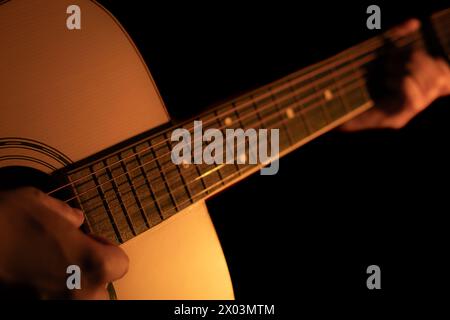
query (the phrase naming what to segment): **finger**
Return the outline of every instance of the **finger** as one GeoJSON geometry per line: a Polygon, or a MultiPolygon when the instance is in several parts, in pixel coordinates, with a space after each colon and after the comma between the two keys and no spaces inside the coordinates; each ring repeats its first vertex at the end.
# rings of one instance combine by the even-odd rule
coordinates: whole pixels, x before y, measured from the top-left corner
{"type": "Polygon", "coordinates": [[[74,208],[70,206],[66,203],[55,198],[49,196],[43,193],[40,198],[41,203],[53,212],[59,215],[65,219],[73,225],[78,228],[81,226],[84,220],[84,215],[82,211],[78,209],[74,208]]]}
{"type": "Polygon", "coordinates": [[[441,58],[436,58],[436,63],[441,72],[442,82],[442,90],[441,94],[444,95],[449,95],[450,93],[450,67],[448,63],[443,59],[441,58]]]}
{"type": "Polygon", "coordinates": [[[94,300],[110,300],[110,297],[107,289],[105,288],[107,287],[99,287],[98,289],[93,291],[87,298],[87,299],[94,300]]]}
{"type": "Polygon", "coordinates": [[[421,24],[419,20],[417,19],[410,19],[388,31],[388,36],[391,37],[396,38],[405,36],[411,33],[416,31],[420,28],[421,24]]]}
{"type": "Polygon", "coordinates": [[[124,251],[118,246],[98,241],[90,237],[86,236],[84,240],[87,246],[87,260],[83,258],[85,267],[87,267],[87,272],[89,276],[91,283],[96,283],[105,284],[114,281],[123,277],[126,273],[128,271],[129,261],[128,257],[124,251]]]}
{"type": "Polygon", "coordinates": [[[373,108],[348,121],[339,127],[340,130],[347,132],[369,129],[375,128],[379,126],[379,124],[384,116],[382,112],[377,108],[373,108]]]}
{"type": "Polygon", "coordinates": [[[408,112],[414,114],[419,112],[427,106],[428,102],[427,97],[424,95],[423,90],[418,83],[416,78],[410,75],[402,79],[401,84],[401,90],[404,99],[402,108],[403,114],[408,112]]]}
{"type": "Polygon", "coordinates": [[[421,89],[423,94],[427,96],[429,95],[434,98],[438,95],[441,90],[441,86],[437,82],[442,73],[442,71],[438,65],[435,59],[423,51],[415,51],[411,57],[411,61],[407,65],[407,69],[409,73],[416,81],[421,89]]]}
{"type": "Polygon", "coordinates": [[[95,288],[91,289],[89,289],[73,290],[70,294],[70,299],[75,300],[110,300],[110,296],[106,287],[107,286],[100,285],[95,288]]]}
{"type": "Polygon", "coordinates": [[[390,113],[383,112],[380,107],[373,108],[344,124],[340,129],[348,132],[360,130],[380,128],[390,128],[397,129],[402,127],[413,118],[416,113],[425,105],[424,98],[418,85],[414,79],[410,76],[403,78],[401,85],[401,90],[405,92],[405,100],[403,104],[399,101],[387,100],[383,103],[386,110],[394,105],[399,104],[398,112],[390,113]]]}

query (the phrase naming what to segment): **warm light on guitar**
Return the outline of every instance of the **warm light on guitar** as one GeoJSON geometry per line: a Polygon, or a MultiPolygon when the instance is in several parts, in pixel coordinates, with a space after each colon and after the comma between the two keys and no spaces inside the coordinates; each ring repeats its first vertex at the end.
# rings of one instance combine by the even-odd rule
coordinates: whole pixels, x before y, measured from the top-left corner
{"type": "MultiPolygon", "coordinates": [[[[150,72],[131,38],[111,13],[94,1],[79,0],[76,6],[67,0],[23,1],[0,1],[0,97],[0,181],[0,282],[13,286],[21,281],[33,288],[39,298],[109,298],[105,285],[111,282],[118,299],[199,299],[234,300],[233,282],[217,233],[209,215],[205,200],[258,171],[270,176],[284,169],[277,160],[332,129],[351,131],[379,128],[401,129],[415,116],[439,98],[450,94],[449,37],[450,10],[440,11],[429,18],[431,29],[422,28],[419,20],[410,20],[331,57],[205,111],[192,119],[177,123],[172,122],[150,72]],[[374,78],[376,83],[390,95],[376,97],[373,93],[374,78]],[[81,280],[74,277],[67,281],[68,276],[81,271],[81,280]],[[438,57],[427,52],[431,49],[442,54],[438,57]],[[31,252],[18,259],[17,252],[31,252]]],[[[178,312],[192,312],[181,308],[178,312]]]]}

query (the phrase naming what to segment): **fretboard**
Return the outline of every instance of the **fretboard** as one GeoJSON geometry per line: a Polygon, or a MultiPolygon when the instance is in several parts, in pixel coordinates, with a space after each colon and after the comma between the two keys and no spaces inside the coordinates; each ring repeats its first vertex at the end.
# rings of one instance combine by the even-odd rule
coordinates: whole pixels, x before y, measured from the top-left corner
{"type": "MultiPolygon", "coordinates": [[[[385,35],[372,38],[329,59],[297,72],[257,90],[214,108],[199,116],[173,128],[167,129],[73,171],[69,175],[77,201],[85,213],[87,226],[91,232],[117,243],[122,243],[149,229],[196,202],[205,199],[262,168],[262,164],[187,164],[175,165],[171,159],[171,151],[174,144],[170,138],[173,130],[182,127],[193,132],[193,120],[203,121],[203,130],[214,128],[224,131],[228,128],[279,129],[280,157],[375,105],[367,85],[367,73],[374,61],[384,54],[388,46],[406,47],[411,45],[424,46],[421,31],[403,38],[393,39],[385,35]]],[[[250,157],[251,148],[247,148],[246,158],[250,157]]]]}

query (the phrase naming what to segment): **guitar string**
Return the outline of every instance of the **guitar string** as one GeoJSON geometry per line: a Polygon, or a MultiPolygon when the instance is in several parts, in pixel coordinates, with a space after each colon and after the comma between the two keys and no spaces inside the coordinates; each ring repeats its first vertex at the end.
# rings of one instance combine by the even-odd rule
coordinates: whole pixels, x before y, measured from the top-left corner
{"type": "MultiPolygon", "coordinates": [[[[174,209],[176,210],[176,207],[181,207],[185,204],[190,203],[188,204],[193,203],[195,202],[193,198],[196,197],[201,194],[209,191],[216,187],[217,184],[223,184],[223,182],[229,179],[230,179],[236,175],[240,175],[246,171],[247,171],[247,168],[250,169],[254,167],[250,166],[246,166],[243,171],[239,169],[239,170],[215,183],[207,188],[196,194],[185,201],[182,202],[177,204],[174,201],[174,204],[175,208],[167,210],[166,212],[168,212],[174,209]]],[[[137,213],[142,209],[142,210],[147,208],[151,205],[157,201],[153,201],[147,205],[144,206],[137,211],[135,211],[129,214],[130,215],[137,213]]],[[[134,229],[133,225],[130,227],[134,229]]],[[[165,212],[161,212],[162,215],[165,212]]],[[[115,223],[113,222],[111,221],[111,223],[115,223]]],[[[127,210],[128,212],[128,207],[127,210]]]]}
{"type": "MultiPolygon", "coordinates": [[[[166,180],[162,182],[166,184],[167,185],[169,185],[171,181],[170,179],[164,179],[166,180]]],[[[108,181],[104,182],[98,186],[95,187],[95,189],[99,187],[100,187],[106,183],[110,182],[112,181],[108,181]]],[[[128,171],[121,175],[127,175],[131,182],[131,179],[128,171]]],[[[165,172],[166,167],[163,165],[162,164],[162,170],[164,174],[165,172]]],[[[118,177],[114,177],[114,179],[110,179],[115,181],[118,177]]],[[[146,165],[146,163],[145,162],[142,166],[146,165]]],[[[138,168],[134,168],[135,170],[140,169],[138,168]]],[[[83,195],[81,194],[77,195],[79,196],[83,195]]],[[[120,188],[120,185],[117,186],[120,188]]],[[[108,201],[107,198],[106,201],[108,201]]],[[[161,158],[163,157],[158,157],[161,158]]],[[[111,175],[110,173],[109,175],[111,175]]],[[[178,178],[177,179],[178,181],[178,178]]]]}
{"type": "MultiPolygon", "coordinates": [[[[124,161],[127,158],[132,157],[139,153],[144,152],[149,149],[155,148],[167,142],[165,141],[170,139],[166,139],[156,144],[142,150],[135,154],[128,155],[126,158],[121,159],[102,168],[98,171],[105,170],[111,166],[124,161]]],[[[89,174],[71,181],[71,182],[66,185],[64,185],[48,193],[49,194],[51,194],[65,187],[69,187],[73,186],[73,184],[81,180],[91,176],[97,173],[97,171],[96,171],[89,174]]],[[[240,105],[235,108],[237,110],[230,110],[226,113],[231,113],[242,108],[246,107],[246,105],[240,105]]],[[[285,88],[275,88],[278,90],[272,90],[273,94],[280,90],[282,90],[285,88]]],[[[258,97],[260,100],[264,99],[266,94],[264,94],[258,97]]],[[[218,120],[217,119],[218,117],[210,119],[210,121],[218,120]]],[[[226,114],[224,113],[220,115],[222,117],[226,114]]],[[[252,101],[253,103],[257,103],[257,101],[252,101]]],[[[194,128],[189,128],[189,131],[193,129],[194,128]]],[[[298,82],[297,79],[294,83],[298,82]]]]}
{"type": "MultiPolygon", "coordinates": [[[[163,171],[165,169],[163,166],[163,171]]],[[[168,182],[168,181],[167,180],[167,182],[168,182]]]]}
{"type": "MultiPolygon", "coordinates": [[[[383,43],[379,44],[370,44],[369,41],[382,41],[376,37],[366,41],[367,44],[365,48],[354,46],[360,49],[359,55],[356,54],[356,52],[349,56],[348,55],[343,58],[337,58],[333,57],[328,59],[332,61],[329,66],[325,64],[319,69],[327,68],[344,64],[352,61],[353,56],[357,56],[359,57],[365,54],[367,54],[370,52],[364,51],[371,45],[376,47],[372,50],[375,51],[383,47],[383,43]]],[[[74,183],[94,175],[98,172],[96,171],[76,179],[67,184],[61,186],[47,193],[49,195],[50,195],[64,188],[69,187],[73,187],[74,183]]],[[[314,74],[306,73],[303,78],[299,79],[295,79],[295,81],[289,80],[295,84],[302,81],[306,81],[316,75],[314,74]]],[[[148,149],[155,148],[167,142],[165,140],[158,143],[138,152],[134,154],[128,155],[127,157],[132,157],[139,153],[144,152],[148,149]]],[[[104,170],[108,167],[124,161],[127,158],[123,158],[100,169],[99,171],[104,170]]],[[[231,113],[247,106],[244,105],[235,106],[235,110],[229,110],[228,113],[231,113]]],[[[275,88],[275,90],[271,90],[271,94],[275,94],[285,88],[275,88]]],[[[337,57],[341,56],[347,51],[352,50],[348,49],[335,56],[337,57]]],[[[412,38],[418,34],[412,34],[408,36],[412,38]]],[[[214,118],[208,120],[210,121],[215,121],[218,117],[214,118]]],[[[260,101],[266,97],[259,97],[260,101]]],[[[393,39],[393,41],[397,41],[402,38],[397,39],[393,39]]],[[[258,101],[257,99],[256,101],[251,101],[256,104],[258,101]]],[[[224,113],[219,116],[222,117],[226,114],[224,113]]],[[[411,40],[415,41],[418,39],[413,39],[411,40]]],[[[285,77],[287,78],[292,76],[292,75],[285,77]]],[[[194,128],[189,128],[190,131],[194,128]]],[[[299,72],[304,71],[300,70],[299,72]]]]}
{"type": "MultiPolygon", "coordinates": [[[[169,193],[168,192],[157,198],[155,194],[153,194],[155,200],[148,203],[148,206],[162,200],[165,196],[170,198],[171,194],[170,193],[175,194],[176,191],[183,189],[188,189],[186,188],[195,182],[202,182],[198,179],[202,179],[205,177],[202,175],[193,180],[192,180],[185,184],[171,190],[169,188],[169,193]]],[[[363,86],[365,82],[364,78],[359,78],[356,83],[353,83],[349,86],[340,89],[346,91],[364,88],[363,86]]],[[[298,116],[291,119],[287,119],[283,118],[282,120],[277,122],[273,124],[270,128],[279,124],[283,124],[293,120],[298,120],[299,112],[298,116]]],[[[127,193],[131,192],[133,187],[135,191],[146,184],[145,180],[142,184],[137,186],[132,183],[130,186],[130,190],[127,190],[127,193]]],[[[263,121],[259,120],[248,125],[247,128],[250,126],[252,127],[256,124],[262,124],[268,120],[263,121]]],[[[271,115],[271,118],[277,117],[281,115],[283,110],[279,110],[281,112],[271,115]]],[[[227,164],[223,164],[213,169],[215,171],[219,170],[227,164]]],[[[301,107],[298,102],[293,102],[288,105],[290,106],[295,105],[301,107]]],[[[196,194],[191,195],[189,200],[191,201],[198,195],[196,194]]],[[[117,208],[120,205],[115,205],[117,206],[109,207],[110,210],[117,208]]],[[[124,194],[119,191],[120,198],[124,198],[124,194]]],[[[178,182],[181,178],[177,176],[177,181],[173,180],[171,182],[178,182]]],[[[125,207],[127,207],[127,201],[133,199],[129,199],[122,203],[122,204],[126,203],[125,207]]],[[[315,106],[320,105],[319,101],[315,102],[315,106]]],[[[311,110],[302,109],[299,111],[309,111],[311,110]]],[[[142,193],[137,192],[137,195],[142,196],[142,193]]],[[[85,200],[84,203],[93,199],[92,199],[85,200]]],[[[187,174],[185,170],[182,174],[187,174]]],[[[222,152],[222,156],[226,153],[222,152]]],[[[210,174],[209,170],[206,174],[210,174]]],[[[158,186],[165,185],[163,183],[158,186]]],[[[157,186],[155,183],[154,185],[156,188],[157,186]]],[[[303,138],[309,137],[308,135],[303,138]]],[[[332,122],[339,120],[337,119],[332,122]]],[[[237,146],[242,145],[241,143],[237,146]]],[[[108,200],[111,202],[111,199],[108,200]]],[[[225,178],[221,179],[224,180],[225,178]]]]}
{"type": "MultiPolygon", "coordinates": [[[[162,155],[159,155],[147,162],[142,163],[142,165],[138,167],[132,169],[119,175],[112,179],[105,181],[100,184],[90,188],[82,193],[65,200],[66,203],[84,194],[93,190],[97,189],[103,185],[128,174],[143,167],[144,166],[156,161],[158,161],[166,156],[170,155],[172,151],[170,151],[162,155]]],[[[251,116],[257,115],[262,111],[274,107],[282,101],[286,100],[285,95],[281,99],[277,99],[270,103],[259,109],[255,112],[250,112],[237,119],[241,121],[251,116]]],[[[303,99],[298,102],[302,103],[308,102],[312,98],[316,96],[321,96],[322,92],[315,92],[314,94],[310,95],[303,99]]],[[[105,168],[105,172],[113,166],[119,163],[117,160],[116,162],[102,168],[94,172],[98,172],[105,168]]],[[[218,128],[219,129],[223,129],[227,128],[227,124],[218,128]]],[[[129,156],[121,159],[122,164],[129,156]]],[[[215,117],[214,119],[217,121],[222,117],[215,117]]],[[[132,155],[136,157],[136,154],[143,152],[141,151],[132,155]]],[[[289,94],[289,98],[296,95],[289,94]]],[[[376,58],[372,57],[368,62],[376,58]]],[[[169,141],[169,139],[164,139],[165,142],[169,141]]],[[[350,68],[352,71],[356,72],[359,70],[353,70],[350,68]]],[[[337,82],[339,85],[339,81],[334,81],[337,82]]],[[[335,79],[332,76],[331,79],[335,79]]],[[[89,183],[90,181],[84,182],[89,183]]],[[[336,75],[341,75],[340,73],[336,75]]]]}
{"type": "MultiPolygon", "coordinates": [[[[167,156],[170,156],[171,151],[167,152],[162,155],[159,155],[155,158],[143,163],[141,165],[119,175],[112,179],[103,182],[77,195],[80,196],[86,193],[96,189],[101,186],[112,181],[112,180],[117,179],[135,171],[155,161],[162,159],[167,156]]],[[[257,113],[250,112],[244,115],[238,119],[240,121],[246,119],[250,116],[256,116],[257,113]]],[[[281,102],[277,100],[275,103],[271,103],[265,106],[267,110],[270,107],[274,107],[281,102]]],[[[311,97],[313,97],[316,95],[312,95],[304,99],[299,101],[299,103],[304,103],[309,101],[311,97]]],[[[76,198],[78,196],[74,196],[64,201],[68,202],[76,198]]],[[[217,128],[218,129],[224,129],[228,127],[225,125],[217,128]]],[[[271,115],[277,115],[281,112],[276,111],[271,115]]],[[[354,75],[353,75],[345,79],[354,79],[354,75]]],[[[306,107],[304,111],[309,111],[306,107]]],[[[319,108],[323,106],[321,105],[316,107],[319,108]]],[[[194,142],[199,140],[195,138],[194,142]]],[[[262,119],[267,120],[268,118],[262,119]]],[[[336,82],[339,84],[341,82],[336,82]]],[[[110,167],[106,169],[111,169],[110,167]]],[[[285,112],[285,110],[282,111],[285,112]]],[[[87,183],[90,181],[86,182],[87,183]]]]}
{"type": "MultiPolygon", "coordinates": [[[[311,98],[323,98],[323,92],[317,92],[300,100],[294,98],[298,96],[296,94],[288,99],[284,99],[275,101],[277,103],[271,103],[265,106],[267,110],[267,107],[274,107],[284,101],[291,99],[295,99],[298,103],[303,105],[313,99],[311,98]]],[[[360,70],[358,72],[347,77],[341,79],[340,82],[336,82],[329,87],[337,90],[338,87],[346,84],[350,81],[357,80],[361,78],[360,76],[364,75],[366,71],[360,70]]],[[[237,119],[240,121],[247,119],[250,116],[255,117],[257,114],[250,112],[237,119]]],[[[281,113],[286,112],[286,110],[275,110],[270,117],[268,117],[261,120],[266,121],[272,116],[281,113]]],[[[120,175],[115,177],[115,179],[125,175],[125,174],[133,172],[133,171],[141,168],[141,166],[132,169],[120,175]]],[[[167,152],[162,155],[158,155],[157,159],[159,160],[171,155],[171,152],[167,152]]],[[[227,124],[217,127],[219,130],[228,128],[227,124]]],[[[142,166],[150,164],[153,160],[142,163],[142,166]]],[[[89,192],[97,188],[93,187],[85,192],[89,192]]],[[[302,111],[309,111],[309,107],[302,109],[302,111]]],[[[76,197],[73,197],[65,201],[73,200],[76,197]]],[[[194,139],[194,142],[200,140],[194,139]]],[[[322,105],[319,105],[318,108],[322,107],[322,105]]],[[[166,169],[163,166],[162,169],[166,169]]],[[[113,170],[116,168],[112,168],[113,170]]]]}
{"type": "MultiPolygon", "coordinates": [[[[129,157],[132,157],[138,154],[155,148],[166,143],[166,139],[144,149],[134,154],[129,155],[122,159],[108,165],[108,166],[112,166],[125,160],[129,157]]],[[[60,190],[65,187],[70,186],[77,182],[81,180],[89,177],[97,173],[97,171],[91,173],[84,176],[78,178],[72,181],[66,185],[61,186],[47,193],[50,194],[49,195],[60,190]]],[[[236,107],[221,114],[220,117],[223,117],[240,109],[246,107],[245,103],[244,105],[240,105],[236,107]]],[[[266,93],[258,97],[259,101],[264,99],[269,95],[266,93]]],[[[202,124],[206,124],[213,121],[219,117],[217,117],[207,120],[202,124]]],[[[304,79],[299,79],[299,81],[292,81],[292,86],[304,79]]],[[[273,94],[275,94],[281,90],[272,90],[273,94]]],[[[190,131],[193,130],[193,126],[189,128],[185,128],[190,131]]],[[[98,171],[105,170],[107,167],[101,169],[98,171]]],[[[208,114],[211,110],[210,110],[204,114],[208,114]]],[[[257,99],[254,103],[258,103],[257,99]]],[[[303,80],[306,82],[308,79],[303,80]]],[[[366,52],[362,53],[366,55],[366,52]]],[[[281,88],[282,91],[285,88],[281,88]]],[[[311,74],[307,74],[308,76],[311,74]]],[[[200,117],[204,115],[200,115],[200,117]]],[[[148,140],[152,138],[150,137],[148,140]]],[[[171,130],[172,128],[168,129],[171,130]]],[[[351,61],[351,59],[348,60],[351,61]]]]}
{"type": "MultiPolygon", "coordinates": [[[[262,108],[258,109],[258,112],[264,111],[268,109],[272,108],[286,100],[291,99],[294,97],[298,97],[298,93],[297,95],[295,91],[294,94],[288,94],[287,96],[283,96],[282,99],[278,99],[271,102],[266,105],[262,108]]],[[[323,97],[323,92],[319,91],[308,96],[301,100],[302,103],[305,103],[316,97],[323,97]]],[[[142,165],[146,165],[155,160],[159,160],[171,154],[171,151],[160,155],[148,162],[146,162],[142,165]]],[[[238,118],[239,122],[253,116],[257,115],[257,113],[250,112],[238,118]]],[[[225,129],[229,126],[223,125],[216,128],[220,130],[225,129]]],[[[351,81],[354,76],[353,74],[349,77],[343,79],[346,80],[350,78],[351,81]]],[[[110,170],[113,165],[117,164],[117,161],[115,164],[111,164],[109,168],[110,170]]],[[[194,142],[199,141],[199,139],[194,139],[194,142]]],[[[330,88],[334,88],[331,85],[330,88]]],[[[137,169],[139,168],[134,168],[137,169]]],[[[97,170],[100,171],[102,170],[97,170]]],[[[132,171],[127,171],[130,172],[132,171]]]]}
{"type": "MultiPolygon", "coordinates": [[[[192,204],[196,202],[195,198],[201,195],[206,192],[210,191],[218,185],[223,184],[227,181],[248,171],[258,166],[258,164],[247,164],[245,167],[236,171],[214,183],[214,184],[202,189],[202,191],[190,196],[185,200],[179,203],[172,201],[173,207],[167,210],[160,211],[161,217],[162,217],[161,221],[167,219],[164,214],[175,210],[175,212],[180,211],[185,204],[192,204]]],[[[131,221],[131,217],[135,214],[139,214],[141,210],[144,210],[150,208],[163,198],[166,197],[170,198],[170,194],[166,193],[155,200],[153,200],[142,206],[138,206],[136,202],[138,210],[128,213],[129,209],[131,209],[131,205],[126,205],[125,208],[127,212],[122,214],[126,215],[127,214],[131,221]]],[[[118,224],[116,223],[114,214],[112,211],[121,205],[117,205],[109,208],[111,213],[112,219],[107,215],[105,215],[105,218],[101,221],[98,222],[101,223],[106,220],[112,224],[110,225],[116,225],[118,228],[118,224]]],[[[283,119],[273,124],[270,128],[286,123],[295,119],[283,119]]],[[[191,181],[186,185],[180,186],[171,191],[173,194],[176,191],[184,188],[196,181],[191,181]]],[[[151,224],[148,220],[148,216],[144,214],[144,220],[146,221],[150,229],[156,224],[151,224]]],[[[133,231],[135,227],[132,222],[128,224],[132,233],[136,233],[133,231]]],[[[248,153],[255,152],[254,148],[258,146],[251,146],[248,153]]],[[[353,86],[353,89],[362,88],[364,86],[353,86]]],[[[365,83],[365,79],[361,78],[362,82],[365,83]]],[[[137,195],[142,196],[142,193],[137,195]]],[[[220,165],[223,167],[225,164],[220,165]]],[[[297,104],[295,101],[293,104],[297,104]]],[[[138,188],[140,187],[136,187],[135,190],[138,188]]]]}
{"type": "MultiPolygon", "coordinates": [[[[316,103],[304,108],[300,102],[293,100],[295,102],[288,104],[286,108],[281,109],[264,119],[251,123],[251,127],[257,124],[262,124],[270,120],[275,117],[278,117],[284,115],[286,111],[292,104],[298,105],[296,106],[301,108],[300,110],[294,118],[298,118],[305,113],[315,109],[319,109],[323,106],[320,101],[316,101],[316,103]]],[[[155,188],[161,186],[165,184],[168,186],[174,182],[178,182],[182,178],[178,176],[173,179],[166,179],[160,184],[153,184],[154,180],[149,181],[155,188]]],[[[170,162],[169,166],[166,166],[167,162],[161,164],[161,170],[163,175],[167,175],[166,169],[172,169],[177,167],[170,162]]],[[[192,166],[188,169],[183,169],[183,172],[180,172],[181,174],[188,175],[188,173],[192,173],[197,170],[192,166]]],[[[142,176],[143,180],[144,180],[142,184],[136,186],[134,183],[132,183],[135,191],[139,188],[147,184],[143,175],[142,176]]],[[[111,182],[112,179],[114,182],[121,176],[128,174],[125,171],[125,173],[115,177],[114,178],[105,182],[105,184],[111,182]]],[[[79,197],[96,189],[97,188],[92,188],[89,190],[87,190],[79,194],[78,196],[79,197]]],[[[358,81],[364,78],[360,77],[352,77],[351,81],[355,80],[358,81]]],[[[135,169],[140,169],[144,164],[134,168],[127,172],[133,171],[135,169]]],[[[342,83],[339,90],[347,91],[347,87],[341,87],[342,83]]],[[[200,178],[202,179],[206,176],[202,175],[202,176],[196,178],[192,183],[200,178]]],[[[188,186],[192,181],[185,183],[182,187],[188,186]]],[[[119,189],[122,185],[122,184],[115,183],[119,189]]],[[[123,194],[118,189],[120,197],[123,197],[123,194]]],[[[65,201],[67,202],[76,198],[77,196],[65,201]]],[[[112,201],[112,199],[104,199],[107,201],[112,201]]],[[[226,154],[223,152],[220,155],[222,156],[226,154]]],[[[88,199],[83,202],[92,200],[88,199]]],[[[241,143],[236,146],[241,146],[241,143]]],[[[158,178],[162,177],[161,174],[158,178]]],[[[243,128],[249,128],[247,126],[243,128]]],[[[176,189],[171,190],[175,191],[176,189]]]]}
{"type": "MultiPolygon", "coordinates": [[[[206,192],[211,189],[215,187],[216,184],[220,184],[224,181],[228,179],[237,174],[241,174],[241,170],[238,170],[238,171],[222,179],[216,183],[206,189],[195,195],[189,199],[185,201],[184,202],[185,203],[193,203],[194,201],[192,198],[197,196],[202,193],[206,192]]],[[[152,203],[148,203],[150,204],[145,206],[141,209],[147,208],[154,202],[153,200],[152,203]]],[[[174,203],[176,209],[177,206],[182,206],[183,204],[183,201],[181,204],[178,204],[174,203]]],[[[133,212],[131,214],[137,213],[137,211],[133,212]]],[[[244,168],[245,169],[249,167],[244,168]]],[[[250,168],[252,168],[251,166],[250,168]]]]}
{"type": "MultiPolygon", "coordinates": [[[[227,180],[231,178],[237,174],[241,174],[241,168],[238,171],[226,177],[222,178],[216,183],[208,187],[195,195],[189,195],[187,200],[180,203],[176,203],[176,202],[172,200],[174,207],[166,211],[160,211],[161,215],[171,210],[177,210],[177,206],[178,207],[182,206],[187,203],[195,203],[194,198],[205,192],[207,192],[213,188],[218,184],[223,184],[227,180]]],[[[140,202],[141,195],[137,190],[138,188],[146,184],[146,181],[142,185],[138,186],[133,186],[133,182],[130,186],[130,190],[127,193],[131,192],[133,187],[137,193],[137,196],[139,199],[128,199],[134,201],[132,202],[140,208],[136,211],[132,212],[128,214],[129,218],[132,215],[140,212],[161,200],[164,196],[171,197],[171,195],[166,193],[161,197],[158,198],[154,201],[149,202],[147,205],[143,206],[137,205],[138,200],[140,202]]],[[[169,192],[175,193],[176,190],[183,189],[187,189],[188,193],[190,193],[186,186],[196,181],[192,181],[187,184],[173,190],[171,191],[169,188],[169,192]]],[[[279,110],[279,112],[271,115],[271,119],[274,115],[277,116],[280,114],[278,113],[283,113],[285,109],[279,110]]],[[[151,224],[148,220],[148,217],[144,214],[144,219],[148,222],[149,228],[151,224]]],[[[292,119],[281,121],[278,123],[286,123],[292,119]]],[[[131,228],[134,229],[133,223],[129,223],[131,228]]],[[[119,206],[111,207],[110,210],[114,209],[119,206]]],[[[126,205],[126,211],[128,212],[129,207],[126,205]]],[[[265,121],[257,121],[260,122],[267,122],[268,119],[265,119],[265,121]]],[[[108,219],[113,225],[115,222],[108,219]]],[[[177,177],[178,181],[182,179],[181,177],[177,177]]],[[[220,168],[215,167],[214,170],[215,171],[220,168]]],[[[119,191],[121,198],[123,198],[123,196],[119,191]]],[[[293,104],[299,104],[297,101],[293,104]]],[[[252,166],[248,166],[246,167],[252,168],[252,166]]],[[[198,177],[203,179],[203,176],[198,177]]],[[[125,204],[127,204],[126,200],[125,204]]],[[[120,187],[120,185],[117,186],[120,187]]],[[[305,110],[300,110],[303,111],[305,110]]],[[[166,183],[167,185],[167,180],[166,183]]]]}

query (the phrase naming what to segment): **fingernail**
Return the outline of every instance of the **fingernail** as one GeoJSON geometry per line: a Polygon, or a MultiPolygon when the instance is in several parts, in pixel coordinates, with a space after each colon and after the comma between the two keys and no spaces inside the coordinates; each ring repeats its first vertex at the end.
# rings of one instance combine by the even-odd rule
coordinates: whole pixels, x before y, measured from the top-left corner
{"type": "Polygon", "coordinates": [[[84,216],[84,212],[81,210],[77,208],[73,208],[75,213],[79,215],[84,216]]]}

